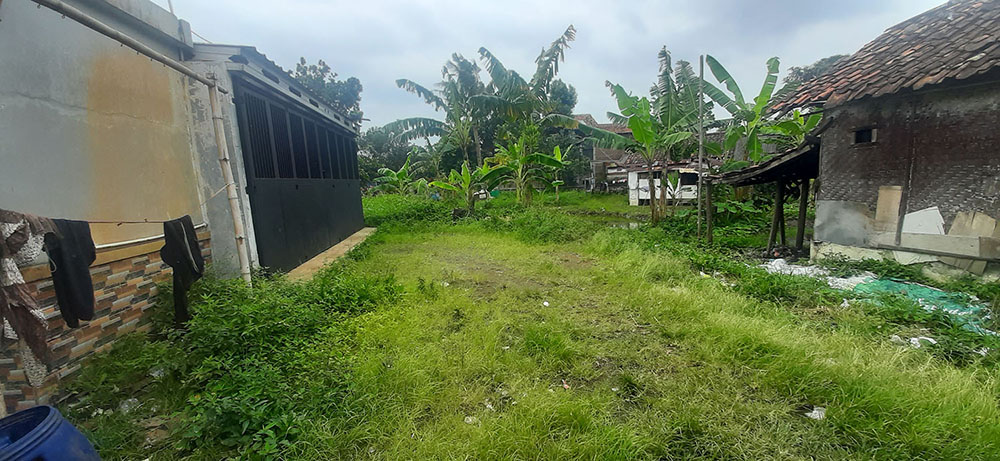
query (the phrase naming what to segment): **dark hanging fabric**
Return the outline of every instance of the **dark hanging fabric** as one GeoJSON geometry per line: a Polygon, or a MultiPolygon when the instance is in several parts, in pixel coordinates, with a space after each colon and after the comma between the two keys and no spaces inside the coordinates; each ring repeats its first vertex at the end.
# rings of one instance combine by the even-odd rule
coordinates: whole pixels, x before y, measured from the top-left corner
{"type": "Polygon", "coordinates": [[[202,277],[204,270],[204,260],[201,253],[193,223],[189,215],[184,217],[164,223],[164,232],[165,244],[160,253],[164,263],[173,268],[173,293],[175,316],[175,326],[182,329],[189,319],[187,292],[193,283],[202,277]]]}
{"type": "Polygon", "coordinates": [[[92,320],[94,316],[95,299],[90,267],[96,258],[96,249],[91,234],[89,223],[80,221],[52,219],[60,235],[48,234],[45,238],[45,249],[49,257],[54,289],[62,317],[68,326],[74,328],[79,327],[79,320],[92,320]]]}

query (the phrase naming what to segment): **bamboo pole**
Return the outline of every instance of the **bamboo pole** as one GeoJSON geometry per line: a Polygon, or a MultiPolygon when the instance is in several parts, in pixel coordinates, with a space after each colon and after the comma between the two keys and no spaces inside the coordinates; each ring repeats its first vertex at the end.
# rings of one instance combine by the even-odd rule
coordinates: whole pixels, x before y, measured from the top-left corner
{"type": "Polygon", "coordinates": [[[209,96],[214,129],[219,160],[225,182],[230,209],[233,220],[241,277],[248,285],[252,284],[251,271],[241,210],[225,134],[223,120],[219,106],[217,85],[211,85],[209,89],[209,96]]]}
{"type": "MultiPolygon", "coordinates": [[[[698,175],[697,200],[697,238],[701,239],[702,217],[702,199],[703,179],[704,172],[703,168],[704,146],[704,90],[703,86],[704,70],[704,55],[699,55],[699,89],[698,112],[698,138],[698,175]]],[[[711,241],[710,235],[708,240],[711,241]]]]}

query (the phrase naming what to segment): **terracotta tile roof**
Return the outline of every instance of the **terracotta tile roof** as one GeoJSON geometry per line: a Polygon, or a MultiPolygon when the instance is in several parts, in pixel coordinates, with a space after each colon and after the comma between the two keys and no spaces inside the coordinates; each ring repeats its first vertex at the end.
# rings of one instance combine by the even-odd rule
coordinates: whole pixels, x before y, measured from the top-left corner
{"type": "Polygon", "coordinates": [[[887,29],[884,33],[851,56],[838,61],[829,72],[804,84],[783,101],[773,106],[773,110],[784,111],[799,107],[826,103],[831,106],[868,97],[877,97],[902,91],[915,90],[949,81],[962,80],[983,74],[1000,65],[1000,0],[953,0],[887,29]]]}

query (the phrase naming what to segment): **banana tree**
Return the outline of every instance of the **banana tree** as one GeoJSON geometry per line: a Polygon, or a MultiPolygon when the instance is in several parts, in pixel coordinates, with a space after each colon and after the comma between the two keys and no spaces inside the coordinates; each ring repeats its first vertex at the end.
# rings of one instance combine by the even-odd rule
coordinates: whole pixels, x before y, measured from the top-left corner
{"type": "Polygon", "coordinates": [[[789,147],[794,147],[803,143],[806,135],[818,125],[822,117],[821,113],[811,114],[807,117],[802,114],[798,109],[795,109],[789,118],[775,123],[762,129],[762,133],[775,136],[779,138],[779,143],[789,147]]]}
{"type": "Polygon", "coordinates": [[[398,170],[393,170],[389,168],[379,168],[378,173],[383,175],[374,179],[376,186],[374,190],[378,192],[388,193],[405,194],[415,191],[419,186],[419,182],[412,177],[410,173],[410,157],[408,156],[406,161],[402,167],[398,170]]]}
{"type": "MultiPolygon", "coordinates": [[[[553,175],[553,181],[549,184],[555,188],[555,201],[559,203],[559,187],[565,183],[565,182],[559,179],[559,174],[562,168],[566,166],[567,162],[563,160],[564,156],[560,147],[558,146],[554,146],[552,157],[560,166],[554,168],[553,175]]],[[[572,145],[566,150],[566,154],[568,157],[572,145]]]]}
{"type": "Polygon", "coordinates": [[[512,184],[515,189],[516,197],[518,204],[527,205],[531,203],[534,183],[545,181],[545,167],[559,168],[563,166],[562,162],[550,156],[536,152],[531,152],[525,147],[526,143],[522,139],[507,146],[499,147],[496,155],[489,160],[498,166],[504,168],[501,182],[512,184]]]}
{"type": "MultiPolygon", "coordinates": [[[[723,148],[727,151],[734,149],[741,139],[745,139],[745,158],[754,164],[764,160],[762,137],[772,123],[767,117],[776,85],[780,62],[778,57],[771,57],[766,64],[767,73],[763,84],[757,96],[751,101],[746,101],[740,88],[734,78],[717,59],[711,56],[706,56],[705,60],[716,79],[724,85],[729,94],[708,82],[704,82],[704,93],[729,112],[733,118],[733,122],[727,130],[723,148]]],[[[737,155],[735,160],[744,160],[743,155],[737,155]]]]}
{"type": "Polygon", "coordinates": [[[570,42],[575,41],[575,28],[570,24],[563,33],[547,47],[543,49],[535,61],[536,69],[530,80],[526,80],[515,71],[507,68],[498,57],[484,47],[478,50],[485,69],[491,79],[486,91],[472,98],[479,106],[487,109],[496,116],[508,122],[519,120],[537,121],[547,114],[555,110],[556,104],[548,98],[552,82],[559,70],[559,63],[563,61],[570,42]]]}
{"type": "Polygon", "coordinates": [[[430,186],[457,193],[465,197],[467,209],[470,215],[474,213],[476,196],[481,188],[491,190],[499,181],[502,176],[509,173],[506,167],[491,167],[484,165],[470,171],[469,162],[464,161],[461,172],[451,170],[447,181],[438,180],[430,182],[430,186]]]}
{"type": "Polygon", "coordinates": [[[479,76],[480,69],[477,64],[456,53],[442,68],[442,81],[437,84],[437,89],[432,90],[408,79],[398,79],[396,83],[398,87],[419,96],[428,104],[445,113],[444,120],[422,117],[404,118],[388,124],[384,127],[395,133],[400,138],[406,141],[437,136],[461,139],[461,146],[466,159],[470,159],[469,146],[475,147],[477,165],[482,163],[482,143],[480,131],[489,111],[474,98],[487,90],[479,76]]]}

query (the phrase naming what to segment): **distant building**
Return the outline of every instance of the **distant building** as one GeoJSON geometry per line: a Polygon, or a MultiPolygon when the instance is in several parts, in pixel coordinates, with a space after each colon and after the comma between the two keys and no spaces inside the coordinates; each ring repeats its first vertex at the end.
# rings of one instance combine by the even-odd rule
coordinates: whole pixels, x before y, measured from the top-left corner
{"type": "Polygon", "coordinates": [[[794,108],[821,108],[825,119],[820,136],[818,189],[813,254],[819,257],[841,254],[863,257],[889,257],[901,262],[938,262],[980,274],[1000,261],[1000,230],[995,223],[1000,214],[1000,56],[1000,1],[954,0],[889,28],[853,55],[838,62],[829,73],[805,84],[775,109],[787,112],[794,108]]]}

